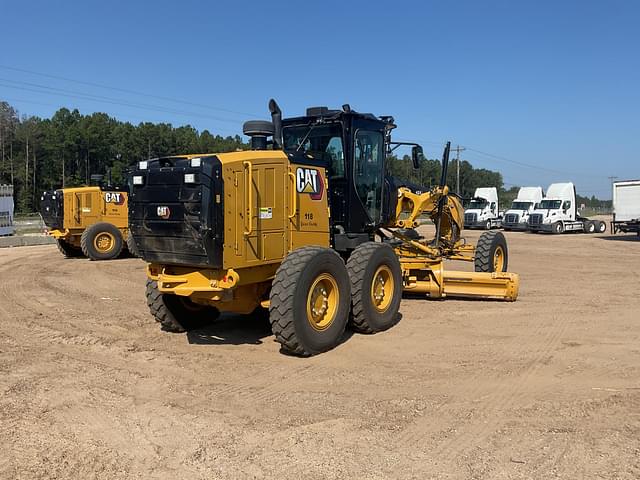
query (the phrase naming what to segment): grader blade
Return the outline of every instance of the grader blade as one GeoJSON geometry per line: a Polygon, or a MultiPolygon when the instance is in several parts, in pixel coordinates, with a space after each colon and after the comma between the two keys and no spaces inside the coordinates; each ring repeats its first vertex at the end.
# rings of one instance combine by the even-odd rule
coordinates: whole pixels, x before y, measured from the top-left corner
{"type": "Polygon", "coordinates": [[[404,293],[425,294],[432,298],[443,298],[447,297],[493,299],[507,301],[515,301],[518,295],[519,287],[519,274],[504,272],[493,272],[489,273],[479,272],[445,271],[442,263],[423,270],[405,270],[404,285],[404,293]]]}

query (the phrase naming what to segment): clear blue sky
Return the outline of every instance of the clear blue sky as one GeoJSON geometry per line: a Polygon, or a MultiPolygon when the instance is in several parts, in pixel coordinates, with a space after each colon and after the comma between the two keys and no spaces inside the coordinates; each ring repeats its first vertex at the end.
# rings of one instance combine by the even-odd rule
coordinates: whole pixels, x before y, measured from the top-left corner
{"type": "Polygon", "coordinates": [[[241,133],[241,123],[250,117],[267,118],[267,100],[276,97],[286,115],[299,115],[310,105],[338,106],[348,102],[357,110],[396,117],[398,139],[423,141],[428,157],[438,157],[446,139],[470,148],[461,155],[475,166],[501,170],[507,184],[547,185],[555,181],[574,181],[580,193],[610,198],[609,176],[640,179],[640,3],[634,0],[568,1],[364,1],[274,2],[116,1],[0,1],[3,46],[0,61],[0,95],[25,114],[49,116],[61,105],[85,112],[104,111],[122,120],[183,123],[224,135],[241,133]],[[12,70],[5,66],[164,97],[160,99],[12,70]],[[103,96],[102,102],[78,95],[103,96]]]}

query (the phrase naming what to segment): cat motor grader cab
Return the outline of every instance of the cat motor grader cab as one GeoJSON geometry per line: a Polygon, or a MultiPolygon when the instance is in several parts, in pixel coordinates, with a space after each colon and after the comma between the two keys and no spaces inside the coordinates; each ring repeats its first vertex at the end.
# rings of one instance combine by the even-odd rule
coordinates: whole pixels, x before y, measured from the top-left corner
{"type": "Polygon", "coordinates": [[[268,308],[272,330],[283,351],[301,355],[316,354],[336,346],[349,322],[355,330],[370,333],[387,329],[396,322],[403,291],[434,297],[478,297],[514,301],[518,295],[518,274],[506,273],[508,254],[505,237],[497,231],[483,233],[476,248],[461,237],[464,220],[461,202],[445,185],[449,146],[445,146],[441,184],[422,194],[398,185],[387,173],[385,160],[398,145],[411,145],[414,164],[417,168],[423,151],[420,145],[391,141],[394,118],[358,113],[345,104],[341,110],[310,108],[305,116],[284,119],[275,100],[268,103],[273,121],[249,121],[242,131],[251,138],[251,150],[231,153],[175,156],[140,162],[131,173],[130,228],[140,256],[147,262],[147,301],[153,315],[166,331],[183,331],[195,323],[214,318],[221,312],[249,313],[260,307],[268,308]],[[423,214],[429,216],[435,224],[435,238],[425,240],[414,230],[423,214]],[[460,260],[474,263],[476,272],[456,272],[444,270],[444,260],[460,260]]]}
{"type": "Polygon", "coordinates": [[[116,187],[110,186],[89,186],[59,189],[52,191],[45,191],[41,196],[41,215],[46,226],[47,233],[55,239],[59,250],[66,257],[86,256],[92,260],[105,260],[117,258],[125,248],[135,255],[134,247],[129,235],[128,222],[128,195],[127,188],[116,187]]]}

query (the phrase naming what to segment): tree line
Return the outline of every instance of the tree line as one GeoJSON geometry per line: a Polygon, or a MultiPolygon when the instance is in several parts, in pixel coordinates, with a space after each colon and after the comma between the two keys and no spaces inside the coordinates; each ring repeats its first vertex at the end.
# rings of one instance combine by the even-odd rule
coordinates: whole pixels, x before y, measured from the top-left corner
{"type": "Polygon", "coordinates": [[[225,152],[249,148],[239,135],[222,137],[205,130],[200,132],[188,125],[175,127],[170,124],[144,122],[137,125],[120,121],[104,113],[82,115],[78,110],[60,109],[50,118],[41,118],[33,116],[20,116],[17,110],[6,102],[0,100],[0,183],[14,184],[14,197],[17,212],[31,212],[39,210],[39,199],[42,191],[56,188],[90,184],[91,175],[110,175],[114,183],[124,183],[127,167],[137,161],[155,157],[185,153],[225,152]]]}

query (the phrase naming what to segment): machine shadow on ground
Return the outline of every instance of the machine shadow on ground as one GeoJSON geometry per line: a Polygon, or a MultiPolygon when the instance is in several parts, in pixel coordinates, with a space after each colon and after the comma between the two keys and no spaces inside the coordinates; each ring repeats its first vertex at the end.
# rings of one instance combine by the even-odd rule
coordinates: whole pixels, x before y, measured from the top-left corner
{"type": "Polygon", "coordinates": [[[262,314],[251,314],[247,315],[229,314],[222,314],[216,321],[204,327],[192,330],[186,333],[189,344],[214,345],[258,345],[263,343],[263,339],[272,335],[270,323],[267,316],[262,314]]]}
{"type": "Polygon", "coordinates": [[[636,242],[640,241],[640,236],[635,234],[627,234],[623,235],[619,235],[603,236],[597,237],[603,240],[614,241],[621,241],[636,242]]]}

